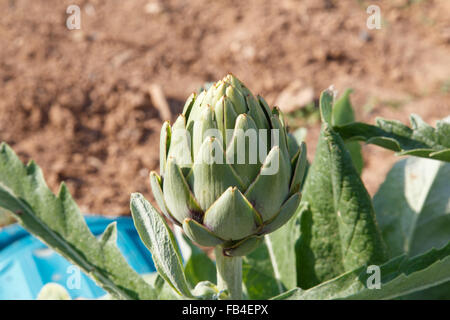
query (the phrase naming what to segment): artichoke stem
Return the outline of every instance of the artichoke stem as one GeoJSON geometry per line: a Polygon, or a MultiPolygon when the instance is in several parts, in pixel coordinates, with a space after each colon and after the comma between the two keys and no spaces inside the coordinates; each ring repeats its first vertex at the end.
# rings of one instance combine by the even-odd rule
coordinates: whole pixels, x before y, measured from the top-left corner
{"type": "Polygon", "coordinates": [[[230,299],[235,300],[242,300],[242,257],[229,257],[223,255],[223,249],[220,245],[215,248],[216,265],[217,273],[217,286],[219,290],[228,290],[230,299]]]}

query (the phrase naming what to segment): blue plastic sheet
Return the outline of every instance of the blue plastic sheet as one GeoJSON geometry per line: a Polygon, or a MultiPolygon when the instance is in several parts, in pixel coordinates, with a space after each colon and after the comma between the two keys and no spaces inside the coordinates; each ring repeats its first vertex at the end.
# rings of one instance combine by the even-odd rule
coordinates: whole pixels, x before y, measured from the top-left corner
{"type": "MultiPolygon", "coordinates": [[[[107,293],[99,287],[79,269],[57,253],[50,249],[39,240],[31,235],[19,225],[15,224],[0,230],[0,300],[21,299],[35,299],[43,286],[51,282],[57,283],[65,287],[72,299],[81,298],[91,299],[98,298],[107,293]],[[76,275],[80,281],[72,281],[76,275]]],[[[120,217],[112,219],[100,216],[86,216],[86,221],[93,235],[100,236],[110,222],[116,221],[118,234],[117,245],[124,256],[133,269],[141,274],[156,272],[150,253],[141,241],[130,217],[120,217]]]]}

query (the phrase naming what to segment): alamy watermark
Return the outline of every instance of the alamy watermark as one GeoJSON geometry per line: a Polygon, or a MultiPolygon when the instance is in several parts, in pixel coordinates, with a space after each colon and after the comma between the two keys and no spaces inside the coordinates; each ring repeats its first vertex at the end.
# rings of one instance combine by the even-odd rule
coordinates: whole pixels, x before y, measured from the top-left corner
{"type": "Polygon", "coordinates": [[[371,5],[367,8],[366,12],[370,15],[367,19],[366,24],[368,29],[372,30],[373,29],[381,29],[381,10],[379,6],[375,5],[371,5]]]}
{"type": "Polygon", "coordinates": [[[80,289],[81,287],[81,272],[79,267],[72,265],[70,265],[67,269],[65,273],[70,274],[67,279],[66,282],[66,287],[69,289],[80,289]]]}
{"type": "Polygon", "coordinates": [[[81,11],[79,6],[75,5],[69,5],[66,10],[66,13],[70,15],[69,16],[66,20],[66,25],[69,30],[77,30],[81,29],[81,11]]]}
{"type": "Polygon", "coordinates": [[[367,267],[367,274],[370,274],[366,282],[366,287],[369,289],[381,289],[381,270],[379,266],[375,265],[371,265],[367,267]]]}

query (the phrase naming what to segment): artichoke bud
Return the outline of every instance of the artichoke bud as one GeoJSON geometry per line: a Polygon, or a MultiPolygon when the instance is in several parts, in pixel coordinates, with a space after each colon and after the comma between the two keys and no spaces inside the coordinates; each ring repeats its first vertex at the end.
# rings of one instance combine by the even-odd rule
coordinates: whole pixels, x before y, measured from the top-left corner
{"type": "Polygon", "coordinates": [[[167,121],[163,124],[160,140],[160,177],[155,172],[151,173],[151,187],[158,205],[163,213],[183,229],[188,237],[201,246],[213,246],[222,245],[225,255],[236,256],[246,255],[261,243],[264,235],[278,229],[290,219],[296,210],[300,201],[300,188],[306,167],[306,147],[303,142],[300,146],[289,139],[281,112],[275,108],[272,112],[264,99],[259,96],[255,97],[243,83],[230,74],[200,93],[191,95],[186,102],[182,113],[171,127],[167,121]]]}

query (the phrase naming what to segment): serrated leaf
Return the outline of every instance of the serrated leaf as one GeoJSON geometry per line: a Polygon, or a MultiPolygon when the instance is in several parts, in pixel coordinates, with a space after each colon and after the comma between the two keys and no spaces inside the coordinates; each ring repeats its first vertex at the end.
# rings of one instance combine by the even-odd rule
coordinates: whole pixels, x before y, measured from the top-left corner
{"type": "Polygon", "coordinates": [[[405,125],[398,121],[378,118],[376,126],[363,123],[356,122],[341,126],[335,126],[334,128],[341,136],[345,141],[358,140],[373,144],[395,151],[400,155],[411,155],[450,162],[450,117],[436,122],[436,129],[426,123],[417,115],[410,115],[411,127],[405,125]]]}
{"type": "MultiPolygon", "coordinates": [[[[351,89],[347,89],[344,93],[334,104],[332,111],[332,122],[333,126],[339,126],[354,122],[355,118],[353,108],[351,104],[350,97],[351,89]]],[[[357,141],[349,141],[344,144],[349,151],[354,165],[358,173],[361,174],[364,164],[361,149],[361,144],[357,141]]]]}
{"type": "Polygon", "coordinates": [[[83,217],[65,185],[62,183],[58,196],[54,195],[46,185],[40,168],[33,162],[25,167],[9,146],[3,143],[0,147],[0,206],[13,213],[23,227],[70,261],[78,266],[101,286],[115,297],[126,299],[155,299],[153,288],[146,283],[127,263],[114,242],[114,236],[115,225],[108,226],[107,231],[102,239],[98,240],[90,231],[83,217]]]}
{"type": "Polygon", "coordinates": [[[212,283],[216,283],[216,270],[214,262],[210,259],[206,253],[198,247],[192,243],[190,239],[182,233],[180,228],[175,227],[175,235],[180,248],[184,263],[184,271],[189,284],[193,289],[200,281],[208,281],[212,283]]]}
{"type": "Polygon", "coordinates": [[[340,136],[331,129],[327,124],[323,124],[314,161],[311,166],[306,179],[303,195],[300,216],[300,222],[301,234],[296,245],[298,285],[305,289],[309,288],[367,263],[383,263],[386,259],[385,250],[383,242],[375,220],[375,215],[370,197],[352,163],[349,155],[340,136]]]}
{"type": "Polygon", "coordinates": [[[366,266],[360,267],[321,284],[308,290],[303,290],[299,288],[294,289],[274,298],[278,300],[296,300],[319,299],[390,299],[438,285],[450,280],[450,242],[446,246],[440,249],[433,249],[422,255],[408,259],[405,255],[395,258],[380,266],[380,273],[381,285],[380,289],[373,288],[369,289],[367,284],[373,273],[368,271],[366,266]]]}
{"type": "MultiPolygon", "coordinates": [[[[374,197],[374,206],[377,213],[377,218],[391,258],[404,253],[410,256],[420,254],[434,247],[440,247],[450,241],[450,164],[435,160],[412,157],[397,162],[389,172],[385,180],[374,197]]],[[[420,294],[421,298],[437,297],[442,298],[450,298],[450,282],[439,287],[430,289],[420,294]]],[[[407,298],[420,297],[418,292],[413,296],[407,298]]]]}
{"type": "Polygon", "coordinates": [[[186,279],[179,249],[172,232],[163,218],[151,204],[139,193],[135,193],[131,195],[131,211],[135,226],[142,241],[152,254],[152,257],[156,268],[161,277],[171,285],[178,294],[189,298],[193,298],[188,285],[186,279]]]}

